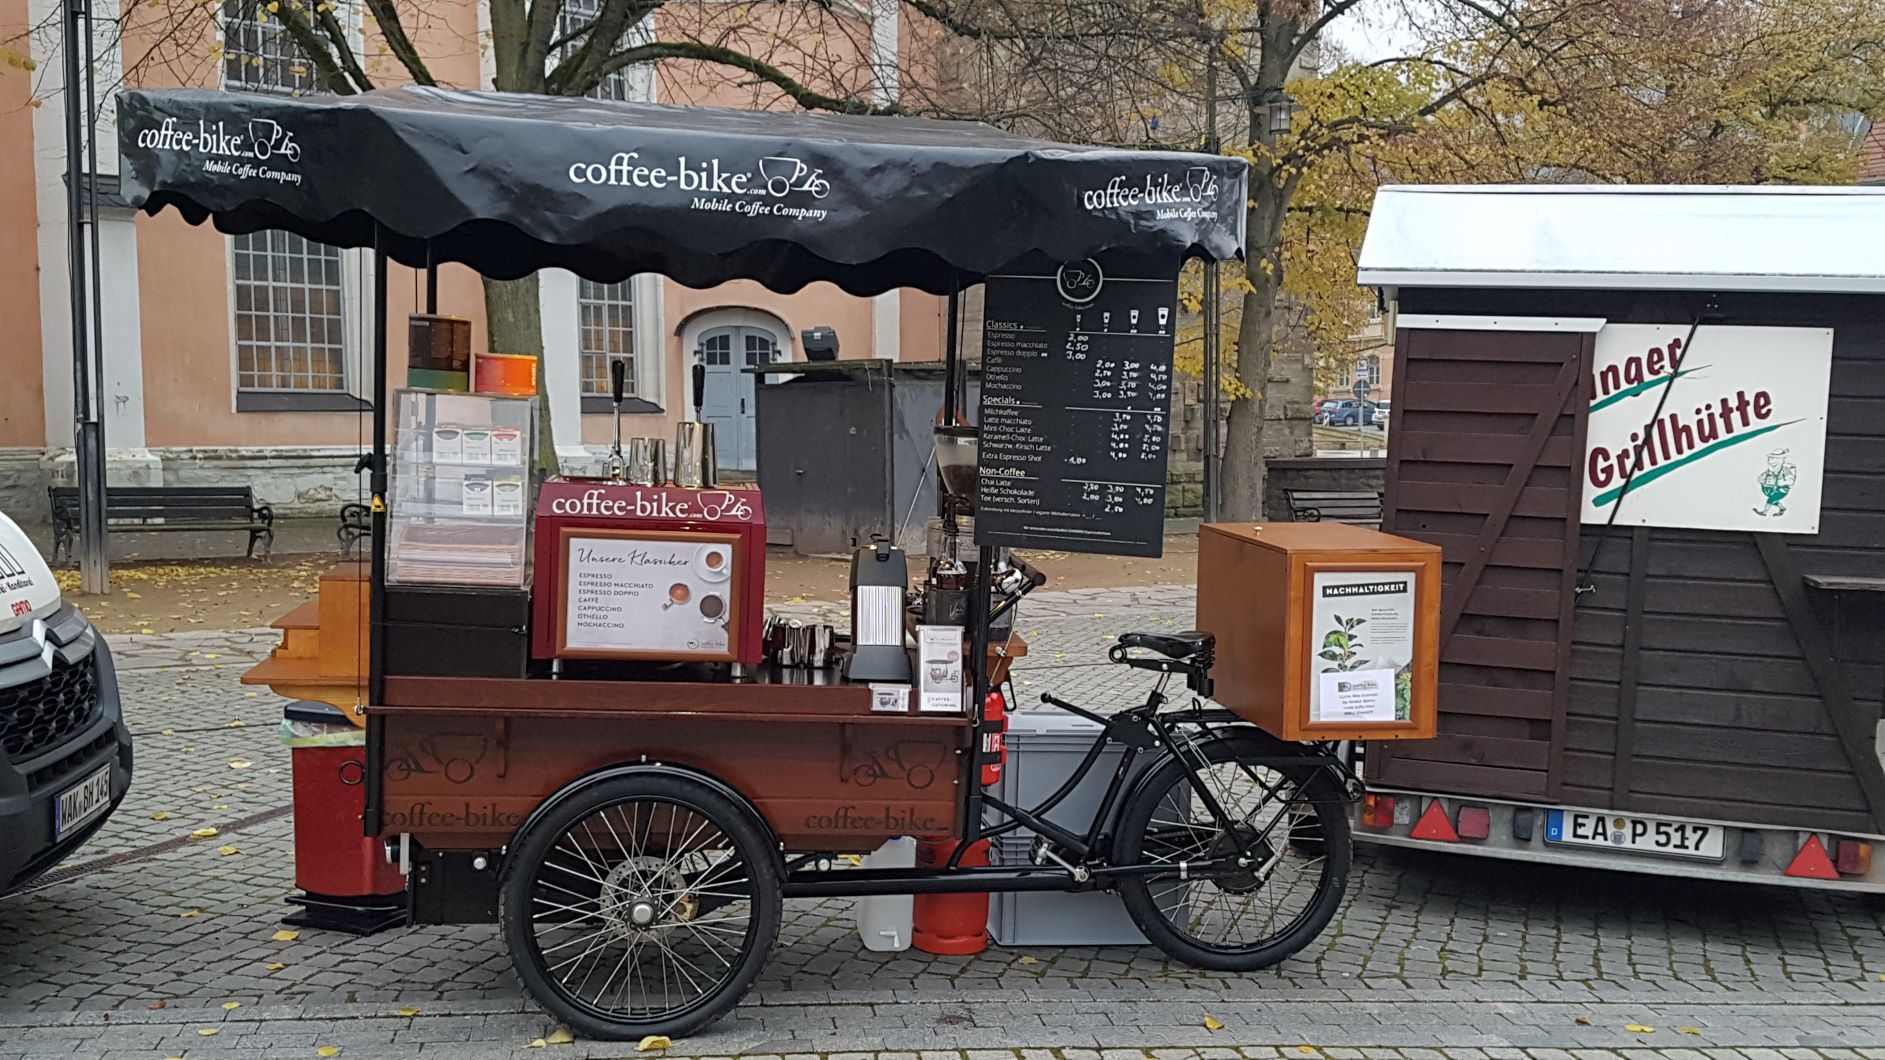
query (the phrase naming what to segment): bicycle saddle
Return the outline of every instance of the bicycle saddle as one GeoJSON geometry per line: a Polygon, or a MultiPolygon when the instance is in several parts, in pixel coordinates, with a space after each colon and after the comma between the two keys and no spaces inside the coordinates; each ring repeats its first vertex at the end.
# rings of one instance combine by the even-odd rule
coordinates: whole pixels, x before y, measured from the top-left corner
{"type": "Polygon", "coordinates": [[[1187,631],[1175,633],[1130,632],[1119,635],[1117,639],[1118,645],[1123,648],[1142,648],[1176,660],[1183,660],[1213,648],[1215,639],[1213,634],[1199,631],[1187,631]]]}

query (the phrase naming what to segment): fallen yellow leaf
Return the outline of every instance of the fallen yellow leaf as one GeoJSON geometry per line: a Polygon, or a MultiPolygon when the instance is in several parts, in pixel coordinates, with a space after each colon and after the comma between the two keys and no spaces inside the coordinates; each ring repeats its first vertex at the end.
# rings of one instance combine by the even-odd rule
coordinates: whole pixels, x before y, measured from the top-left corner
{"type": "Polygon", "coordinates": [[[1308,1055],[1316,1055],[1318,1051],[1315,1047],[1307,1045],[1297,1046],[1297,1052],[1308,1055]]]}
{"type": "Polygon", "coordinates": [[[266,971],[273,972],[282,970],[287,966],[283,963],[279,962],[270,962],[264,965],[266,971]]]}
{"type": "Polygon", "coordinates": [[[230,1001],[223,1004],[222,1008],[226,1011],[232,1011],[241,1007],[241,1003],[236,1001],[230,1001]]]}
{"type": "Polygon", "coordinates": [[[526,1044],[525,1048],[530,1049],[539,1049],[546,1048],[548,1043],[542,1038],[537,1038],[526,1044]]]}
{"type": "Polygon", "coordinates": [[[397,1010],[397,1014],[403,1017],[414,1017],[420,1015],[421,1009],[417,1007],[406,1007],[397,1010]]]}
{"type": "Polygon", "coordinates": [[[228,764],[230,768],[239,770],[251,768],[253,764],[249,759],[237,757],[229,760],[228,764]]]}
{"type": "Polygon", "coordinates": [[[159,811],[152,814],[150,819],[154,821],[166,821],[172,819],[174,815],[167,811],[159,811]]]}
{"type": "Polygon", "coordinates": [[[190,835],[194,838],[203,839],[214,838],[220,834],[218,829],[207,827],[193,831],[190,835]]]}
{"type": "Polygon", "coordinates": [[[283,929],[273,933],[272,940],[282,942],[290,942],[298,940],[300,936],[300,931],[283,929]]]}
{"type": "Polygon", "coordinates": [[[180,914],[180,918],[188,919],[201,917],[203,915],[202,910],[193,908],[186,910],[180,914]]]}
{"type": "Polygon", "coordinates": [[[316,1055],[320,1057],[333,1057],[339,1055],[342,1051],[340,1047],[332,1046],[323,1046],[316,1049],[316,1055]]]}
{"type": "Polygon", "coordinates": [[[1686,1035],[1698,1036],[1703,1033],[1701,1029],[1696,1027],[1690,1027],[1687,1026],[1679,1028],[1679,1033],[1686,1035]]]}
{"type": "Polygon", "coordinates": [[[548,1037],[547,1043],[553,1045],[572,1044],[575,1039],[573,1033],[566,1027],[560,1027],[548,1037]]]}
{"type": "MultiPolygon", "coordinates": [[[[228,729],[241,728],[245,726],[244,722],[238,719],[239,720],[232,720],[227,726],[228,729]]],[[[249,695],[253,695],[256,693],[249,693],[249,695]]]]}
{"type": "Polygon", "coordinates": [[[213,1037],[219,1035],[219,1028],[210,1027],[208,1028],[198,1028],[196,1032],[199,1036],[206,1037],[213,1037]]]}
{"type": "Polygon", "coordinates": [[[156,633],[154,629],[146,627],[140,629],[140,633],[148,635],[156,633]]]}
{"type": "Polygon", "coordinates": [[[1031,966],[1039,963],[1038,959],[1031,956],[1023,956],[1017,959],[1017,963],[1024,966],[1031,966]]]}
{"type": "Polygon", "coordinates": [[[1213,1016],[1207,1014],[1204,1019],[1203,1024],[1207,1030],[1215,1032],[1225,1028],[1225,1024],[1213,1016]]]}
{"type": "Polygon", "coordinates": [[[230,845],[225,845],[218,848],[218,853],[223,856],[231,856],[241,853],[237,847],[230,845]]]}
{"type": "Polygon", "coordinates": [[[1626,1030],[1632,1033],[1643,1034],[1655,1033],[1655,1028],[1643,1025],[1627,1025],[1626,1030]]]}
{"type": "Polygon", "coordinates": [[[160,999],[147,1006],[147,1008],[154,1011],[157,1010],[161,1010],[167,1007],[167,1002],[160,999]]]}
{"type": "Polygon", "coordinates": [[[644,1052],[664,1050],[672,1046],[672,1041],[668,1036],[658,1035],[649,1035],[640,1040],[636,1047],[636,1052],[644,1052]]]}

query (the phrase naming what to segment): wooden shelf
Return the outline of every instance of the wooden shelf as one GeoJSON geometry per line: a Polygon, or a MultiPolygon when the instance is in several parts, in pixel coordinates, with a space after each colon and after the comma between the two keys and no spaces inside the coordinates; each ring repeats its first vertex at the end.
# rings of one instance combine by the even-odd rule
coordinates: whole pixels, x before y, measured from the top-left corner
{"type": "Polygon", "coordinates": [[[1879,592],[1885,592],[1885,578],[1857,576],[1804,574],[1803,581],[1811,588],[1827,591],[1879,592]]]}

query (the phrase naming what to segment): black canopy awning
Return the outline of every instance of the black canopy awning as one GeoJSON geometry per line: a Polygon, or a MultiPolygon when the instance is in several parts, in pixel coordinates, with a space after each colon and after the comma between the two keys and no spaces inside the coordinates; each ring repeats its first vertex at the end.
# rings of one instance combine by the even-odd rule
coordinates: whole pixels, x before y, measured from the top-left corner
{"type": "Polygon", "coordinates": [[[371,246],[378,226],[391,257],[408,265],[451,260],[503,279],[558,266],[604,282],[653,271],[698,288],[745,277],[785,293],[824,280],[861,295],[907,285],[940,294],[1035,253],[1065,261],[1123,250],[1173,274],[1189,256],[1228,259],[1243,251],[1247,166],[1239,158],[1081,147],[1017,137],[979,124],[896,118],[723,110],[409,87],[354,96],[297,98],[211,91],[132,91],[120,95],[121,168],[126,199],[152,213],[173,205],[193,224],[208,220],[230,234],[277,227],[338,247],[371,246]]]}

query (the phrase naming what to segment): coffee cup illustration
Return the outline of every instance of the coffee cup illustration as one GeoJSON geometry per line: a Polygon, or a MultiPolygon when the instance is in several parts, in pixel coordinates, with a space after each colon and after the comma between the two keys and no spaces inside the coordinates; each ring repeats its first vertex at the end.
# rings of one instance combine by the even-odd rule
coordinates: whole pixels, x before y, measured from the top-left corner
{"type": "Polygon", "coordinates": [[[678,604],[686,604],[692,597],[692,588],[684,582],[675,582],[668,589],[668,600],[663,606],[663,611],[678,604]]]}
{"type": "Polygon", "coordinates": [[[760,160],[759,167],[761,175],[766,183],[767,191],[774,196],[784,196],[790,192],[809,167],[803,161],[787,156],[767,156],[760,160]]]}
{"type": "Polygon", "coordinates": [[[704,619],[711,623],[723,623],[725,619],[725,601],[718,593],[709,593],[702,596],[698,603],[698,607],[704,619]]]}

